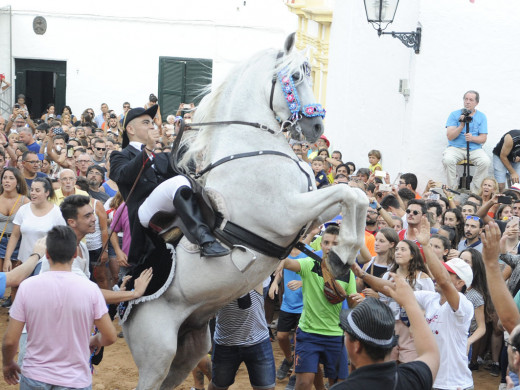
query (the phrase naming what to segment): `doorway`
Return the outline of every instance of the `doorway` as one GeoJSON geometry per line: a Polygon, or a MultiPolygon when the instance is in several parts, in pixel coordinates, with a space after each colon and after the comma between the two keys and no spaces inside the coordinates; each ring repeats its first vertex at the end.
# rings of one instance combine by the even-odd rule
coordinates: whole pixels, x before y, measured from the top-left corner
{"type": "Polygon", "coordinates": [[[26,97],[26,103],[32,119],[39,119],[46,111],[47,104],[54,103],[57,115],[61,113],[66,100],[66,61],[61,61],[39,60],[15,59],[15,72],[16,76],[15,87],[15,95],[24,94],[26,97]]]}

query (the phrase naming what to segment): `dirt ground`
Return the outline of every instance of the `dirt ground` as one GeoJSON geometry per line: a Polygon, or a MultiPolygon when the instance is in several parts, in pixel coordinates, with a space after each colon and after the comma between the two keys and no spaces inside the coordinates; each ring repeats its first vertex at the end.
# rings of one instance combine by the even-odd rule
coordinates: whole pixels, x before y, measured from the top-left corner
{"type": "MultiPolygon", "coordinates": [[[[138,372],[128,347],[124,339],[118,339],[115,344],[105,349],[103,360],[100,365],[96,367],[93,377],[93,390],[130,390],[136,387],[138,379],[138,372]]],[[[480,370],[474,373],[475,390],[497,390],[499,383],[499,378],[492,377],[489,372],[481,368],[480,370]]],[[[235,383],[230,389],[234,390],[251,389],[249,382],[246,368],[243,364],[239,370],[235,383]]],[[[8,309],[0,308],[0,334],[4,335],[8,322],[8,309]]],[[[272,342],[277,366],[283,360],[283,356],[276,342],[272,342]]],[[[189,390],[193,384],[192,378],[188,377],[182,385],[177,388],[180,390],[189,390]]],[[[276,390],[284,390],[287,383],[288,379],[281,381],[277,381],[276,390]]],[[[0,390],[7,389],[14,389],[14,386],[8,386],[0,377],[0,390]]],[[[115,323],[118,333],[121,329],[115,320],[114,325],[115,323]]]]}

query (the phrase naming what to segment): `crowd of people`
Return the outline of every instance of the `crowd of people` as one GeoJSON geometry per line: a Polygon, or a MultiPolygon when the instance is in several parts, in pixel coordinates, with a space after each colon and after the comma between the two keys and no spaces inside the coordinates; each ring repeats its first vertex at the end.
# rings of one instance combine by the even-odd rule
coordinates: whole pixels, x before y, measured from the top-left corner
{"type": "MultiPolygon", "coordinates": [[[[384,169],[383,150],[367,150],[367,161],[347,162],[346,151],[334,150],[324,134],[315,142],[287,140],[296,156],[312,168],[318,189],[343,184],[362,190],[369,201],[363,245],[348,275],[336,280],[326,266],[331,248],[337,244],[342,215],[303,236],[304,251],[294,249],[259,291],[254,289],[217,312],[211,363],[206,357],[193,372],[195,389],[204,389],[204,374],[210,379],[208,389],[225,389],[232,385],[239,365],[245,361],[254,389],[274,389],[277,381],[287,381],[285,389],[359,389],[377,385],[384,388],[443,389],[473,389],[472,371],[484,368],[500,379],[500,389],[518,385],[520,339],[516,327],[520,319],[520,188],[516,169],[520,156],[520,136],[515,129],[504,135],[494,150],[494,177],[487,174],[491,161],[480,148],[487,138],[487,117],[477,109],[479,93],[469,90],[464,96],[464,109],[453,112],[446,123],[448,147],[442,159],[448,176],[445,184],[425,178],[425,190],[418,192],[418,177],[412,171],[393,178],[384,169]],[[466,155],[468,147],[476,172],[469,191],[458,190],[455,167],[466,155]],[[276,365],[271,344],[276,339],[285,358],[276,365]],[[275,332],[270,327],[276,302],[281,303],[275,332]],[[508,173],[513,185],[506,190],[508,173]]],[[[81,339],[77,357],[88,348],[98,351],[116,340],[107,312],[102,306],[132,299],[145,293],[152,271],[148,270],[135,280],[133,291],[112,291],[125,279],[126,271],[142,257],[167,258],[165,242],[148,226],[155,212],[175,210],[185,225],[187,238],[198,245],[203,256],[225,256],[229,251],[214,238],[195,202],[189,180],[171,171],[169,156],[182,116],[189,125],[196,106],[184,103],[163,123],[156,96],[152,94],[143,108],[134,108],[126,101],[120,114],[102,103],[98,116],[90,107],[76,117],[66,105],[59,115],[51,102],[40,119],[32,118],[22,94],[9,117],[0,119],[0,288],[12,287],[2,306],[11,309],[11,319],[4,343],[4,379],[15,385],[22,367],[22,382],[28,389],[43,383],[87,389],[91,378],[85,378],[88,362],[78,362],[77,377],[65,376],[58,381],[37,361],[44,358],[36,343],[46,343],[44,335],[52,331],[52,323],[39,312],[60,297],[55,287],[46,299],[37,294],[55,284],[68,291],[75,285],[89,299],[91,312],[84,311],[78,329],[88,329],[95,322],[100,336],[70,334],[81,339]],[[88,278],[99,286],[101,294],[75,279],[51,277],[52,271],[69,271],[79,278],[88,278]],[[17,287],[30,274],[46,278],[30,278],[17,287]],[[13,360],[19,346],[18,364],[13,360]],[[57,251],[55,242],[64,243],[57,251]]],[[[66,305],[59,310],[76,310],[66,305]]]]}

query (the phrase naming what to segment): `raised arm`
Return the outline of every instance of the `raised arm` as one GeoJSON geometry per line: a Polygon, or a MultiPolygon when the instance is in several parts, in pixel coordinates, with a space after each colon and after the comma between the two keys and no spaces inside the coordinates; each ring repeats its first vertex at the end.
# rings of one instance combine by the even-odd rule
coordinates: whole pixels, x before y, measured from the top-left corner
{"type": "Polygon", "coordinates": [[[457,311],[459,307],[460,299],[459,293],[453,284],[446,268],[442,264],[433,251],[430,246],[430,225],[426,217],[422,216],[419,230],[415,229],[417,241],[421,244],[426,260],[428,266],[436,283],[441,289],[449,304],[454,311],[457,311]]]}
{"type": "Polygon", "coordinates": [[[505,329],[511,333],[515,327],[520,323],[520,315],[514,300],[503,279],[498,262],[499,250],[499,244],[501,233],[498,226],[495,222],[491,222],[485,226],[481,235],[481,239],[483,244],[483,249],[482,253],[486,271],[488,288],[496,311],[505,329]]]}

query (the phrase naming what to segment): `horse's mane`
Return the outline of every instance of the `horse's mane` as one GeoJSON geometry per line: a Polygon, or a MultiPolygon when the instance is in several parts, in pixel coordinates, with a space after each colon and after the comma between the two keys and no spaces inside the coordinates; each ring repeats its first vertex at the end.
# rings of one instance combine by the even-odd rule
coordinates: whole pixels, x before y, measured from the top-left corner
{"type": "MultiPolygon", "coordinates": [[[[200,103],[195,112],[193,118],[193,123],[204,123],[224,120],[219,115],[219,107],[218,103],[231,84],[240,85],[241,88],[248,89],[250,82],[250,73],[251,67],[255,67],[259,69],[257,76],[264,79],[259,80],[266,84],[271,82],[273,75],[285,68],[288,74],[294,74],[299,73],[301,81],[305,75],[301,70],[302,65],[307,61],[303,54],[293,48],[289,54],[284,54],[278,62],[275,62],[279,51],[272,49],[268,49],[257,53],[251,58],[246,61],[236,65],[226,78],[215,90],[211,91],[211,84],[199,93],[205,96],[200,103]]],[[[179,162],[179,166],[187,169],[190,165],[192,160],[201,163],[205,163],[204,158],[206,149],[208,145],[213,131],[219,127],[213,126],[202,127],[199,131],[187,131],[183,137],[181,144],[186,151],[179,162]]],[[[299,80],[295,80],[296,85],[299,80]]]]}

